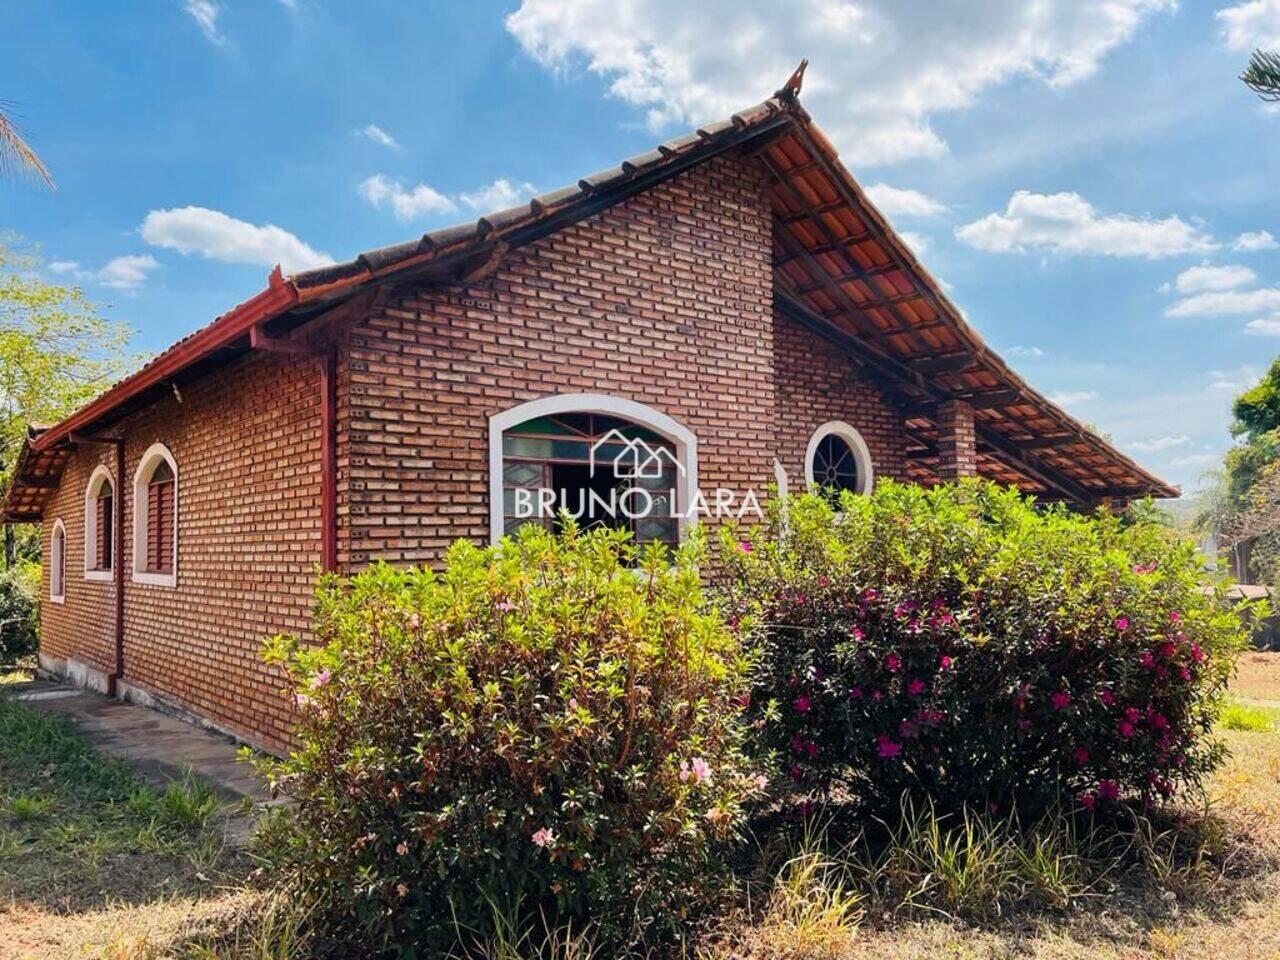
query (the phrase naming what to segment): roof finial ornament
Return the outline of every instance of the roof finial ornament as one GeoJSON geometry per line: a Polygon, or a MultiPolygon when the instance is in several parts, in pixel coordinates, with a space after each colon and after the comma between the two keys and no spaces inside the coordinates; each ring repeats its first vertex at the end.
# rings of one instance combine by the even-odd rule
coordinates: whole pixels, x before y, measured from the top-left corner
{"type": "Polygon", "coordinates": [[[802,87],[804,74],[808,64],[807,58],[802,60],[783,86],[776,94],[777,98],[792,102],[797,99],[802,87]]]}

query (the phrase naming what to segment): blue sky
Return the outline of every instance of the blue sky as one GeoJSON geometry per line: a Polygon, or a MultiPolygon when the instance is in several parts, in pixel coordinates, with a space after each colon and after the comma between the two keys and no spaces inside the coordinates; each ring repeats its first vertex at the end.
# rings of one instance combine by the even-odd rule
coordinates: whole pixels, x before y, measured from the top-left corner
{"type": "Polygon", "coordinates": [[[1268,110],[1235,79],[1254,45],[1280,47],[1280,1],[1077,0],[973,4],[896,0],[522,0],[460,3],[311,0],[166,0],[104,3],[12,0],[0,8],[0,94],[57,179],[56,193],[32,183],[0,183],[0,226],[39,248],[46,276],[80,284],[107,314],[134,326],[138,350],[157,351],[260,289],[273,262],[297,269],[391,243],[560,185],[771,94],[802,55],[812,60],[803,99],[862,184],[870,189],[982,335],[1034,384],[1166,478],[1190,487],[1227,447],[1230,400],[1280,351],[1280,113],[1268,110]]]}

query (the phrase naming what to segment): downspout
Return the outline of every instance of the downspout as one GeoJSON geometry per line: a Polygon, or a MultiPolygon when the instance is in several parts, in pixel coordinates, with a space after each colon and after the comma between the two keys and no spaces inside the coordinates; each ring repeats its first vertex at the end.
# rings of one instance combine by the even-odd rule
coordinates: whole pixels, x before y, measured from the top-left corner
{"type": "Polygon", "coordinates": [[[124,506],[126,498],[124,494],[125,476],[125,445],[123,439],[116,439],[114,443],[116,455],[116,470],[117,484],[114,523],[115,611],[115,667],[108,681],[108,696],[114,698],[118,693],[118,684],[124,673],[124,642],[125,592],[124,569],[125,565],[124,542],[124,506]]]}
{"type": "Polygon", "coordinates": [[[328,346],[318,358],[320,381],[321,409],[320,425],[321,435],[321,516],[322,538],[322,566],[325,573],[337,572],[337,502],[336,437],[337,403],[337,362],[336,349],[328,346]]]}

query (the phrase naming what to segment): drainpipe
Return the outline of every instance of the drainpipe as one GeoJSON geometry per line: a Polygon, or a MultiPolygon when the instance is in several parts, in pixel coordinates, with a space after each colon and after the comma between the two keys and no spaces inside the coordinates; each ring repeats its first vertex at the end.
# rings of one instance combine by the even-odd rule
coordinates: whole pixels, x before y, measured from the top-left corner
{"type": "Polygon", "coordinates": [[[125,442],[123,438],[96,438],[73,434],[68,438],[75,444],[96,444],[112,446],[115,451],[115,471],[113,531],[113,565],[115,593],[114,667],[108,677],[107,697],[117,697],[118,684],[124,673],[125,602],[124,565],[125,442]]]}
{"type": "Polygon", "coordinates": [[[325,572],[335,572],[337,568],[337,519],[336,430],[337,408],[337,365],[336,350],[331,347],[324,351],[318,359],[320,378],[321,410],[320,427],[321,433],[321,505],[322,545],[322,564],[325,572]]]}

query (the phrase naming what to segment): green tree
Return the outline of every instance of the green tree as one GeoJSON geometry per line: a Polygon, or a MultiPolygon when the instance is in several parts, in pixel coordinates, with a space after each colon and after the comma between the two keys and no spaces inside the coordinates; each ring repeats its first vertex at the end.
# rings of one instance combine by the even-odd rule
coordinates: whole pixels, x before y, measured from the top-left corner
{"type": "Polygon", "coordinates": [[[54,188],[54,181],[48,169],[32,148],[26,143],[5,108],[9,105],[0,100],[0,172],[8,173],[18,171],[34,174],[50,188],[54,188]]]}
{"type": "MultiPolygon", "coordinates": [[[[35,275],[36,260],[0,243],[0,480],[6,488],[29,423],[54,423],[97,394],[126,371],[128,363],[124,350],[131,331],[124,323],[102,319],[79,288],[47,283],[35,275]]],[[[5,537],[6,566],[13,561],[15,540],[11,526],[5,537]]]]}
{"type": "Polygon", "coordinates": [[[1255,50],[1245,70],[1239,78],[1264,100],[1270,102],[1280,101],[1280,53],[1255,50]]]}

